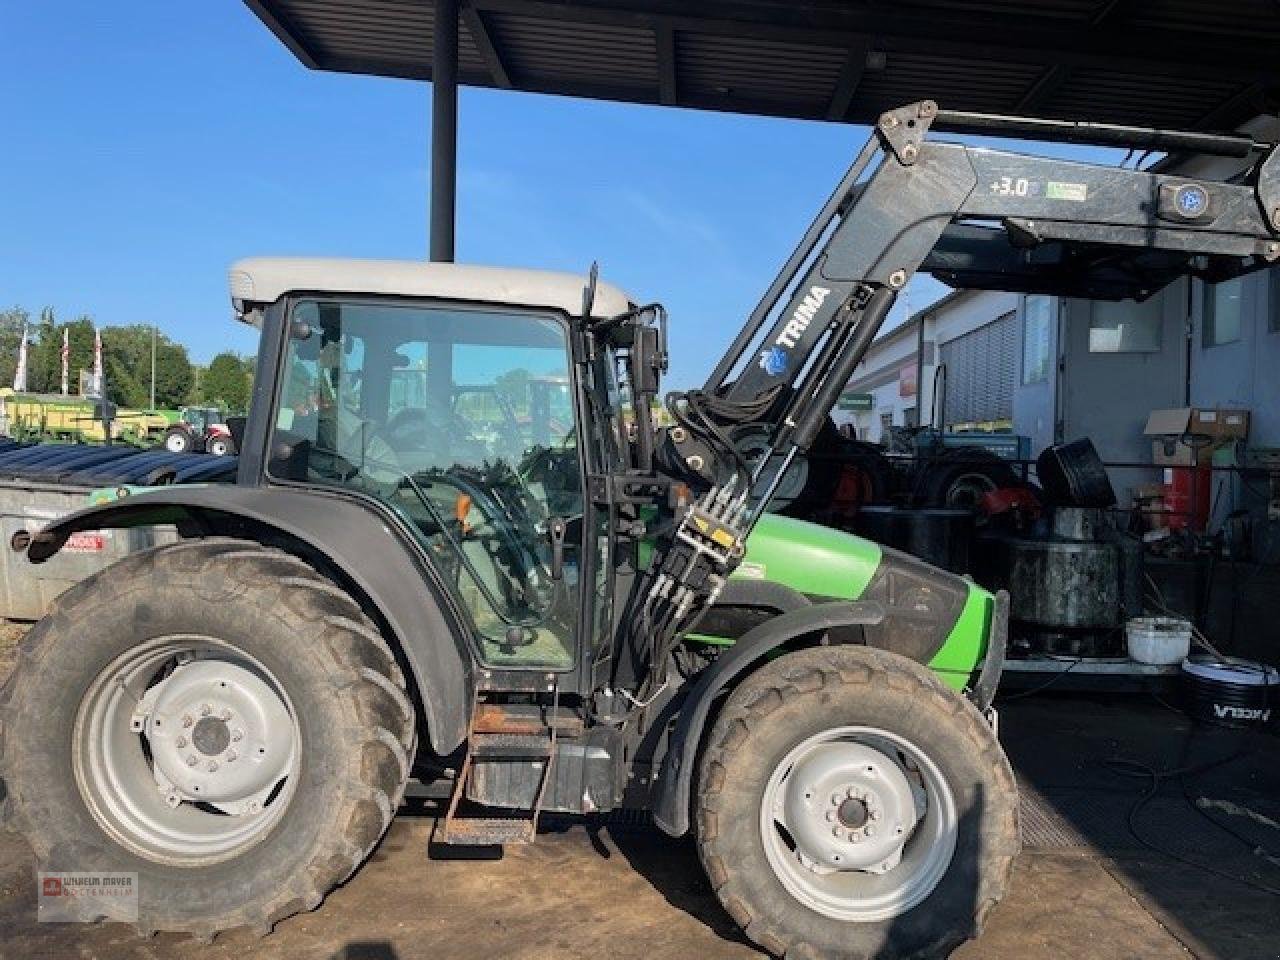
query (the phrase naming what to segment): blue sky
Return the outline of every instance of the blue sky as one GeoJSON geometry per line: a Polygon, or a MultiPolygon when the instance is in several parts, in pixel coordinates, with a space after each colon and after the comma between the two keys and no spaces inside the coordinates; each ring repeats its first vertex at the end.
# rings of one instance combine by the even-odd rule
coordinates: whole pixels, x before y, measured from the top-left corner
{"type": "MultiPolygon", "coordinates": [[[[90,312],[101,324],[156,323],[203,362],[222,349],[253,352],[254,332],[232,322],[224,281],[227,264],[244,255],[275,254],[420,258],[427,252],[429,88],[426,84],[309,72],[236,0],[36,3],[0,3],[0,111],[6,135],[0,165],[0,305],[53,306],[63,318],[90,312]]],[[[599,259],[603,275],[641,300],[662,299],[672,313],[673,386],[700,382],[866,136],[866,128],[583,101],[488,90],[463,90],[461,101],[458,260],[581,271],[599,259]]],[[[927,279],[913,292],[913,309],[938,291],[927,279]]],[[[1100,151],[1059,150],[1063,155],[1108,156],[1100,151]]]]}

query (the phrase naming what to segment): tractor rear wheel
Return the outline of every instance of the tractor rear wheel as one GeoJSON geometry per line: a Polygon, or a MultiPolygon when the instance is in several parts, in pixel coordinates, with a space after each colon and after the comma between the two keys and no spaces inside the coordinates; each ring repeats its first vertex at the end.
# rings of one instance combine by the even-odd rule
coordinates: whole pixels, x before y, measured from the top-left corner
{"type": "Polygon", "coordinates": [[[366,859],[387,828],[404,791],[416,744],[415,715],[392,652],[352,598],[297,557],[249,541],[211,539],[182,542],[131,556],[67,591],[23,642],[13,675],[1,692],[0,760],[16,827],[27,837],[43,871],[105,871],[137,874],[139,931],[184,931],[204,939],[242,925],[267,933],[278,920],[314,907],[366,859]]]}
{"type": "Polygon", "coordinates": [[[810,648],[780,657],[754,673],[731,694],[716,723],[701,761],[697,824],[700,856],[721,902],[754,942],[776,955],[791,958],[894,958],[943,956],[979,931],[991,906],[1003,896],[1019,844],[1017,791],[1009,765],[989,725],[971,704],[942,685],[927,669],[896,655],[862,646],[810,648]]]}
{"type": "Polygon", "coordinates": [[[194,444],[192,433],[186,426],[176,425],[169,428],[164,435],[163,444],[166,450],[171,453],[187,453],[192,451],[194,444]]]}

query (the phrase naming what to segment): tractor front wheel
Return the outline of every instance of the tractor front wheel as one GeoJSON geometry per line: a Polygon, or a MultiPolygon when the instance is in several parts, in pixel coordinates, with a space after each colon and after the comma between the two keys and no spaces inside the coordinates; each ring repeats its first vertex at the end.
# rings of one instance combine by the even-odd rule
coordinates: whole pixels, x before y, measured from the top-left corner
{"type": "Polygon", "coordinates": [[[927,669],[894,654],[863,647],[816,647],[781,656],[749,677],[728,699],[715,725],[701,763],[697,826],[701,858],[722,903],[753,941],[778,956],[812,958],[894,958],[942,956],[979,931],[989,908],[1003,896],[1019,845],[1017,792],[1009,765],[989,725],[971,704],[942,685],[927,669]]]}
{"type": "Polygon", "coordinates": [[[234,452],[234,446],[230,437],[221,435],[215,435],[209,439],[206,445],[207,452],[214,456],[220,457],[232,455],[234,452]]]}
{"type": "Polygon", "coordinates": [[[240,925],[266,933],[281,918],[317,907],[325,895],[359,867],[383,835],[402,797],[415,747],[415,714],[404,688],[403,676],[385,642],[351,598],[297,557],[247,541],[210,539],[182,542],[131,556],[68,590],[23,642],[14,673],[0,693],[3,721],[0,760],[16,827],[28,838],[42,870],[136,874],[137,925],[141,932],[182,931],[204,938],[240,925]]]}

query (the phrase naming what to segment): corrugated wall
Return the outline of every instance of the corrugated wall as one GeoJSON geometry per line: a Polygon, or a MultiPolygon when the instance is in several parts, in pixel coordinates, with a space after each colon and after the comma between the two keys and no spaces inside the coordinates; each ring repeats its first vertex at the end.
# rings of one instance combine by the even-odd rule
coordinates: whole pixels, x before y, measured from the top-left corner
{"type": "Polygon", "coordinates": [[[990,324],[942,344],[939,350],[941,360],[946,366],[946,393],[945,416],[947,425],[1013,419],[1013,397],[1018,375],[1018,333],[1016,313],[1008,313],[990,324]]]}

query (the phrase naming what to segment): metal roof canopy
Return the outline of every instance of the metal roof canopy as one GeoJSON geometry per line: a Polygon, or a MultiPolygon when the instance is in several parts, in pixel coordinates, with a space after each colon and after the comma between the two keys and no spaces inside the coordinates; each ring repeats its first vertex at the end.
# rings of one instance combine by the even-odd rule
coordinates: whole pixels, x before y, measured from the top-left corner
{"type": "MultiPolygon", "coordinates": [[[[1275,0],[813,0],[701,0],[462,0],[459,12],[458,81],[467,85],[807,119],[865,122],[900,104],[931,97],[947,108],[1190,129],[1227,129],[1274,106],[1280,83],[1280,9],[1275,0]]],[[[435,17],[433,0],[246,0],[247,4],[306,66],[320,70],[431,80],[435,17]]]]}

